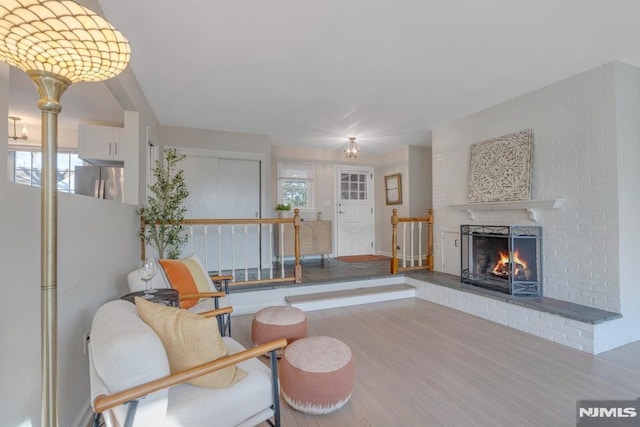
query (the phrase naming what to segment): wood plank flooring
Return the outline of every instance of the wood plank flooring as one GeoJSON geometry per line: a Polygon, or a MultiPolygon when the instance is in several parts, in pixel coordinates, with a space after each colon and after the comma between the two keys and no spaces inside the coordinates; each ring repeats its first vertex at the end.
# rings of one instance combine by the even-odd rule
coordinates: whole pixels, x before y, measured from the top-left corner
{"type": "MultiPolygon", "coordinates": [[[[636,400],[640,395],[640,341],[595,357],[464,313],[414,298],[388,302],[308,312],[309,335],[326,335],[336,337],[350,346],[356,359],[356,382],[351,400],[335,413],[319,416],[305,415],[294,410],[282,401],[282,420],[284,426],[526,426],[576,426],[576,404],[578,399],[615,399],[636,400]]],[[[233,317],[233,337],[246,346],[250,346],[251,315],[233,317]]]]}

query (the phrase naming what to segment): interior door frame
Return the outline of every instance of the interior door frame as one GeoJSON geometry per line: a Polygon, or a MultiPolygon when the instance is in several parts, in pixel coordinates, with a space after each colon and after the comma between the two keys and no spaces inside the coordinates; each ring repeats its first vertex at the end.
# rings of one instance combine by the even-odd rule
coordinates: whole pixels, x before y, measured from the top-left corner
{"type": "Polygon", "coordinates": [[[370,184],[367,190],[369,203],[372,211],[371,220],[371,239],[373,244],[372,253],[375,252],[376,240],[375,217],[375,192],[374,167],[370,166],[351,166],[343,164],[334,165],[335,197],[334,201],[335,213],[335,219],[333,229],[335,238],[334,241],[335,242],[334,253],[336,257],[342,256],[339,251],[339,212],[339,206],[341,202],[340,191],[340,174],[344,171],[364,172],[370,175],[370,184]]]}

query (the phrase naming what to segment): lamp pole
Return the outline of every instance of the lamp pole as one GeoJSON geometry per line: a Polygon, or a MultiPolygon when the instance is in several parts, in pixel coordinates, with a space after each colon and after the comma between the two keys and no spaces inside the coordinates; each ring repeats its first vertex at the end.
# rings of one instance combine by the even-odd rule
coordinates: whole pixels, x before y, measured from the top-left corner
{"type": "Polygon", "coordinates": [[[56,373],[57,363],[57,134],[58,115],[61,110],[60,98],[72,82],[66,78],[42,71],[29,71],[28,74],[37,86],[39,97],[38,106],[42,113],[42,149],[43,165],[41,186],[41,370],[42,426],[58,426],[57,403],[57,377],[56,373]]]}

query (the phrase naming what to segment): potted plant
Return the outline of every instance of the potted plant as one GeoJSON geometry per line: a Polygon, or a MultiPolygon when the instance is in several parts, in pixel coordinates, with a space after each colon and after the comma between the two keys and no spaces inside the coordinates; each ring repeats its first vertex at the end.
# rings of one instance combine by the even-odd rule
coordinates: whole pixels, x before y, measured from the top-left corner
{"type": "Polygon", "coordinates": [[[280,203],[282,204],[277,204],[275,209],[278,213],[278,215],[280,218],[284,218],[287,212],[289,212],[291,209],[291,205],[284,203],[280,203]]]}
{"type": "Polygon", "coordinates": [[[145,206],[137,211],[147,226],[139,233],[145,242],[155,247],[159,258],[178,258],[180,254],[182,245],[188,242],[188,235],[186,231],[186,227],[182,222],[185,217],[186,208],[183,203],[189,194],[182,169],[177,169],[178,164],[187,156],[173,149],[164,149],[164,163],[156,160],[153,174],[155,181],[149,188],[151,193],[146,202],[145,206]]]}

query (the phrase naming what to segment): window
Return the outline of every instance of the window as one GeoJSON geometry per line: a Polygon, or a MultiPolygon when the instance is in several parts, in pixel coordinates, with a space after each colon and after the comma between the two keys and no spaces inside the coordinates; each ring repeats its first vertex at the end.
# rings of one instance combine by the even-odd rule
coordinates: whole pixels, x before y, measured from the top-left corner
{"type": "Polygon", "coordinates": [[[289,204],[292,208],[307,209],[313,209],[314,205],[313,200],[313,185],[314,165],[303,163],[292,163],[280,162],[278,165],[278,203],[289,204]]]}
{"type": "MultiPolygon", "coordinates": [[[[39,187],[41,185],[42,165],[42,152],[28,147],[10,147],[8,151],[8,165],[9,181],[21,184],[39,187]]],[[[65,152],[59,151],[57,154],[57,187],[59,191],[73,193],[74,191],[74,176],[75,166],[82,166],[83,162],[78,156],[76,152],[69,151],[65,152]]]]}
{"type": "Polygon", "coordinates": [[[351,172],[347,173],[341,173],[341,200],[367,200],[367,173],[356,173],[351,172]]]}

